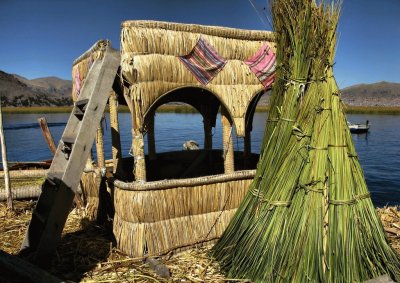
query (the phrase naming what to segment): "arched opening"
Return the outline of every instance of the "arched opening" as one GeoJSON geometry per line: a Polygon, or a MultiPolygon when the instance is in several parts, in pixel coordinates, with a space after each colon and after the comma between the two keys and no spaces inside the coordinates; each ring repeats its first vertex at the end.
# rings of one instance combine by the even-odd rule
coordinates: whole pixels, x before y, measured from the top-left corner
{"type": "Polygon", "coordinates": [[[145,114],[144,120],[147,127],[147,131],[149,135],[149,152],[150,158],[154,157],[154,153],[153,150],[155,150],[153,143],[154,127],[154,116],[158,108],[162,105],[174,102],[177,103],[184,103],[191,106],[199,112],[203,118],[204,132],[204,138],[202,143],[204,149],[212,149],[212,129],[216,124],[216,117],[221,103],[217,97],[210,91],[199,87],[185,87],[183,88],[176,89],[163,95],[156,101],[153,104],[145,114]]]}
{"type": "Polygon", "coordinates": [[[244,160],[253,163],[254,160],[250,161],[248,160],[255,157],[253,153],[257,153],[257,159],[259,154],[263,136],[266,121],[268,112],[267,111],[269,103],[269,99],[271,94],[271,89],[267,89],[269,90],[264,90],[256,94],[250,102],[246,112],[245,121],[245,135],[243,143],[243,148],[244,160]]]}
{"type": "Polygon", "coordinates": [[[145,114],[144,120],[145,130],[146,131],[145,140],[147,150],[146,162],[147,180],[178,179],[210,175],[219,174],[224,172],[224,163],[222,151],[217,149],[213,149],[213,131],[217,125],[217,116],[221,103],[215,94],[206,89],[197,87],[187,87],[176,89],[161,96],[150,108],[145,114]],[[173,103],[176,108],[184,104],[189,105],[194,113],[156,113],[161,106],[173,103]]]}

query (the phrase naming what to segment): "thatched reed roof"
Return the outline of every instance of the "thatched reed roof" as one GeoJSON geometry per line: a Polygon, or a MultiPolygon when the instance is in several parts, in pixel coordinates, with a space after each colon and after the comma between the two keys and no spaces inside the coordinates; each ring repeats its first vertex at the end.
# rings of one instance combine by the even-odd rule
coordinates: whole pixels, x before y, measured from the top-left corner
{"type": "Polygon", "coordinates": [[[216,26],[209,26],[194,24],[185,24],[170,22],[165,22],[145,20],[127,20],[129,21],[124,21],[121,25],[122,28],[128,27],[145,28],[159,29],[172,30],[181,32],[198,33],[214,36],[228,38],[249,40],[270,41],[274,41],[274,33],[269,31],[253,30],[249,30],[216,26]]]}
{"type": "Polygon", "coordinates": [[[122,55],[121,70],[126,84],[125,95],[129,106],[134,104],[134,109],[139,126],[143,123],[145,115],[160,98],[178,89],[189,87],[197,87],[213,93],[228,110],[235,124],[238,136],[244,136],[245,130],[245,119],[250,103],[259,93],[264,91],[264,87],[256,76],[244,62],[259,51],[267,41],[274,51],[273,40],[273,32],[261,31],[255,31],[209,26],[149,21],[127,21],[122,23],[121,40],[121,51],[122,55]],[[226,62],[220,72],[206,85],[200,83],[184,64],[179,60],[178,56],[184,56],[190,54],[200,38],[207,42],[226,62]]]}

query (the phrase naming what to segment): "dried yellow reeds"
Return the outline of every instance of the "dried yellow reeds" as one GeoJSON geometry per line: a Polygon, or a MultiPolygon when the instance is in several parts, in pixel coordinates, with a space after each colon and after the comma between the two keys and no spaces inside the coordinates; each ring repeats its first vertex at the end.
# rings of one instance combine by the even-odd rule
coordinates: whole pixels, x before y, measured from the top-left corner
{"type": "Polygon", "coordinates": [[[93,170],[93,172],[83,173],[81,179],[80,183],[82,192],[84,198],[86,213],[89,220],[96,220],[98,213],[100,197],[99,195],[99,191],[101,179],[100,172],[93,170]]]}
{"type": "Polygon", "coordinates": [[[122,23],[121,40],[121,49],[122,53],[146,54],[162,54],[178,56],[188,54],[196,43],[200,34],[216,48],[219,53],[226,59],[233,59],[244,60],[253,54],[260,47],[259,43],[266,41],[271,42],[275,41],[273,32],[264,31],[246,30],[223,27],[186,24],[168,22],[150,21],[126,21],[122,23]]]}
{"type": "MultiPolygon", "coordinates": [[[[187,87],[196,87],[203,88],[213,93],[226,107],[229,114],[234,120],[238,136],[245,136],[245,116],[250,103],[257,94],[263,91],[264,87],[250,70],[244,61],[253,55],[262,47],[265,42],[269,42],[273,50],[274,35],[270,32],[241,30],[229,28],[148,21],[129,21],[122,24],[121,39],[121,69],[123,77],[129,85],[125,90],[125,96],[127,100],[137,102],[134,115],[143,117],[158,99],[176,89],[187,87]],[[189,54],[196,44],[200,37],[207,41],[227,62],[221,72],[217,74],[213,80],[204,87],[180,61],[177,57],[189,54]]],[[[138,127],[142,127],[143,118],[138,120],[138,127]]]]}
{"type": "Polygon", "coordinates": [[[113,229],[118,248],[122,251],[132,256],[155,255],[162,254],[175,249],[194,245],[205,241],[214,240],[221,235],[247,191],[251,180],[254,175],[254,171],[239,171],[228,175],[220,175],[188,179],[161,181],[142,183],[138,182],[130,184],[116,181],[114,198],[115,210],[113,229]]]}
{"type": "MultiPolygon", "coordinates": [[[[54,260],[53,265],[49,272],[63,280],[77,282],[135,282],[139,283],[158,282],[211,282],[215,283],[230,282],[251,282],[249,281],[229,278],[220,273],[218,264],[208,257],[209,248],[198,246],[178,254],[170,253],[159,259],[171,272],[171,279],[165,279],[161,278],[145,264],[143,257],[139,258],[128,257],[117,249],[113,244],[112,234],[105,228],[87,220],[85,214],[75,208],[68,217],[60,245],[57,251],[58,256],[54,260]]],[[[5,202],[0,203],[0,233],[2,237],[0,243],[0,250],[13,254],[19,253],[20,244],[24,237],[27,224],[31,218],[31,213],[35,203],[30,201],[15,201],[15,212],[7,211],[5,202]]],[[[395,207],[377,209],[385,225],[385,229],[392,229],[399,224],[400,216],[399,208],[395,207]]],[[[400,239],[394,234],[388,233],[393,245],[400,253],[400,239]]]]}

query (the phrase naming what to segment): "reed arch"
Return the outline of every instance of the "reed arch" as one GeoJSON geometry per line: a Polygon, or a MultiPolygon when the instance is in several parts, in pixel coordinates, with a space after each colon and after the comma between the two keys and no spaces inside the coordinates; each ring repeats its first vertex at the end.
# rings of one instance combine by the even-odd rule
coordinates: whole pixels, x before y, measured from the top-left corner
{"type": "Polygon", "coordinates": [[[251,146],[251,134],[253,129],[253,125],[254,115],[256,111],[257,106],[263,96],[267,95],[268,92],[271,92],[272,88],[273,87],[266,89],[265,89],[255,94],[249,102],[246,112],[245,118],[244,121],[245,125],[244,127],[245,131],[244,142],[244,150],[245,161],[251,154],[252,149],[251,146]]]}
{"type": "Polygon", "coordinates": [[[148,134],[149,148],[149,154],[150,158],[154,157],[154,151],[153,153],[154,145],[150,144],[155,142],[153,140],[154,134],[154,116],[158,108],[163,105],[172,102],[184,103],[190,105],[202,115],[204,127],[204,149],[212,149],[212,127],[215,127],[217,115],[219,107],[223,104],[213,92],[205,88],[194,86],[188,86],[186,87],[179,87],[168,92],[159,97],[149,108],[144,115],[144,123],[148,134]]]}

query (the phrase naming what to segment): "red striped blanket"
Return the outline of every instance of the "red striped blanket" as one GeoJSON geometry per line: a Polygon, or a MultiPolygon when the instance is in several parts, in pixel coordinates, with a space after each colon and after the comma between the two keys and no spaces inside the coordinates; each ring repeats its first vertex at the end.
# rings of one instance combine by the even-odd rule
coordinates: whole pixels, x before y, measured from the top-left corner
{"type": "Polygon", "coordinates": [[[180,60],[196,78],[201,84],[206,85],[222,70],[226,63],[226,60],[218,54],[215,50],[207,41],[200,37],[198,41],[195,46],[189,54],[184,56],[179,56],[180,60]]]}

